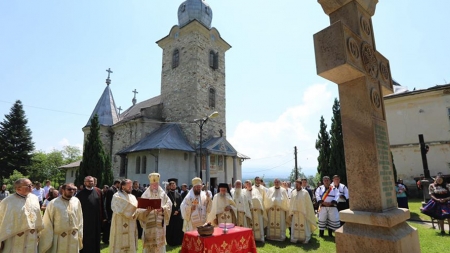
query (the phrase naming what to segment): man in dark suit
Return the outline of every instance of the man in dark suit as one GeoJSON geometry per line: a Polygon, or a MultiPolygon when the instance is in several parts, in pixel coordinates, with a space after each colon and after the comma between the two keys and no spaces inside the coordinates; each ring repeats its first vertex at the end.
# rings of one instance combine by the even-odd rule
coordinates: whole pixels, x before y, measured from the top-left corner
{"type": "Polygon", "coordinates": [[[115,180],[113,185],[110,187],[106,193],[105,202],[106,218],[106,222],[104,225],[103,235],[102,240],[105,244],[109,244],[110,230],[111,223],[113,212],[111,208],[111,204],[113,196],[118,190],[120,186],[120,182],[119,180],[115,180]]]}
{"type": "MultiPolygon", "coordinates": [[[[138,181],[134,181],[133,184],[132,190],[132,194],[136,197],[136,199],[141,197],[143,193],[143,190],[141,189],[138,181]]],[[[141,228],[139,220],[136,220],[137,224],[138,236],[138,238],[141,238],[142,236],[142,226],[141,228]]]]}

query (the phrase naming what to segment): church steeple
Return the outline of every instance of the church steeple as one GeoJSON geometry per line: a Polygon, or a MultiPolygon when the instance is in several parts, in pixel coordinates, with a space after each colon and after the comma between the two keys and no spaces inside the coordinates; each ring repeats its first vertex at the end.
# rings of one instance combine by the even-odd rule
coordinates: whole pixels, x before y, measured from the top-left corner
{"type": "Polygon", "coordinates": [[[110,69],[105,70],[108,72],[108,76],[106,80],[107,85],[101,96],[85,127],[90,126],[92,118],[97,114],[99,118],[99,124],[105,126],[111,126],[118,122],[119,118],[117,113],[117,109],[115,103],[110,87],[111,80],[110,78],[110,74],[113,73],[110,69]]]}

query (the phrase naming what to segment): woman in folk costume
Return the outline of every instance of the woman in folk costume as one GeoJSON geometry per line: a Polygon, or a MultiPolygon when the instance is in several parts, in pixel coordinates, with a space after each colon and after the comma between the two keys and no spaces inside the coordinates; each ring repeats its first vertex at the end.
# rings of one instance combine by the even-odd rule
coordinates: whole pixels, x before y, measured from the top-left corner
{"type": "Polygon", "coordinates": [[[182,216],[184,220],[183,227],[183,232],[186,232],[194,230],[199,226],[205,225],[207,218],[207,214],[210,212],[212,204],[211,197],[209,192],[202,191],[202,180],[197,177],[192,179],[192,183],[193,187],[186,196],[181,204],[181,210],[182,216]]]}
{"type": "Polygon", "coordinates": [[[149,176],[150,185],[142,195],[141,198],[154,199],[161,199],[161,207],[158,209],[149,208],[147,212],[139,213],[137,218],[140,220],[143,231],[143,253],[158,252],[166,252],[166,227],[169,223],[171,214],[171,210],[172,204],[164,189],[159,186],[160,174],[156,173],[151,173],[149,176]]]}

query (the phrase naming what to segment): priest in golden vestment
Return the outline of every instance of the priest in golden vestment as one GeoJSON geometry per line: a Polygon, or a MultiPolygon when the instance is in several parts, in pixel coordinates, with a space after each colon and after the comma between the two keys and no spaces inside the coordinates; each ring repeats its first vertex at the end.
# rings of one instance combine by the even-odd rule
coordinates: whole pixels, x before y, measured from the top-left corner
{"type": "Polygon", "coordinates": [[[161,199],[161,207],[158,209],[150,209],[146,212],[138,211],[138,219],[140,220],[143,231],[143,253],[158,252],[166,252],[166,227],[169,223],[171,214],[172,203],[164,190],[159,186],[160,174],[156,173],[151,173],[149,176],[150,185],[146,190],[141,197],[149,199],[161,199]]]}
{"type": "Polygon", "coordinates": [[[259,190],[252,187],[252,183],[249,179],[245,183],[246,190],[244,190],[244,194],[249,202],[252,218],[250,226],[253,230],[254,237],[256,241],[265,242],[264,235],[264,229],[267,225],[268,221],[266,211],[263,204],[263,198],[259,190]]]}
{"type": "Polygon", "coordinates": [[[43,228],[43,223],[38,198],[34,194],[30,194],[32,190],[32,184],[30,180],[25,178],[22,178],[15,181],[14,186],[16,193],[10,195],[0,202],[0,252],[5,253],[12,253],[16,252],[27,253],[34,253],[38,252],[38,234],[43,228]]]}
{"type": "Polygon", "coordinates": [[[221,223],[236,224],[236,218],[237,208],[235,203],[232,198],[229,188],[228,184],[224,183],[220,183],[218,187],[219,193],[214,196],[212,203],[211,211],[208,214],[207,218],[207,222],[211,222],[212,225],[217,226],[221,223]]]}
{"type": "Polygon", "coordinates": [[[298,179],[294,182],[296,187],[292,192],[290,200],[289,216],[288,218],[291,229],[291,242],[295,243],[300,241],[305,244],[309,242],[311,235],[317,227],[315,214],[312,202],[308,191],[302,188],[302,180],[298,179]]]}
{"type": "Polygon", "coordinates": [[[266,210],[268,217],[268,223],[267,230],[266,239],[270,240],[283,241],[286,239],[286,225],[289,209],[289,199],[286,190],[282,187],[279,179],[275,179],[273,187],[269,188],[266,197],[264,201],[264,206],[266,210]]]}
{"type": "Polygon", "coordinates": [[[44,228],[40,234],[39,251],[41,253],[78,253],[83,247],[83,217],[81,203],[74,195],[77,189],[72,183],[67,183],[62,186],[62,195],[50,202],[47,206],[43,218],[44,228]]]}
{"type": "MultiPolygon", "coordinates": [[[[135,196],[131,194],[133,182],[129,179],[126,179],[121,181],[118,191],[113,196],[111,203],[111,208],[113,212],[111,223],[109,242],[109,252],[113,253],[130,252],[137,252],[138,235],[137,230],[137,224],[136,222],[138,202],[135,196]]],[[[141,208],[141,212],[145,212],[141,208]]]]}
{"type": "Polygon", "coordinates": [[[210,212],[212,204],[211,197],[208,191],[202,191],[202,181],[199,177],[192,178],[192,183],[193,187],[189,191],[181,204],[180,208],[182,216],[184,220],[183,225],[183,232],[186,232],[196,230],[198,226],[201,226],[205,224],[207,220],[207,214],[210,212]]]}
{"type": "Polygon", "coordinates": [[[249,202],[244,194],[242,187],[242,183],[240,180],[236,180],[234,189],[231,192],[234,203],[235,202],[237,210],[236,217],[236,221],[235,225],[237,226],[251,228],[251,224],[252,216],[250,209],[250,205],[249,202]]]}

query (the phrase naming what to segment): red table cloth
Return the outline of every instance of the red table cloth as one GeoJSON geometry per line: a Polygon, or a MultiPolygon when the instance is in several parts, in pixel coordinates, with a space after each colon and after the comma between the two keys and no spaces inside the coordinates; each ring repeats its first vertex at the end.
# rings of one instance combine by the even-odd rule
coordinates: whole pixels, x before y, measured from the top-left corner
{"type": "Polygon", "coordinates": [[[194,252],[209,253],[247,253],[249,252],[256,253],[257,251],[252,229],[236,226],[236,227],[229,229],[227,234],[222,233],[223,228],[215,228],[212,236],[203,237],[199,235],[197,231],[191,231],[184,234],[184,236],[181,251],[183,253],[190,253],[194,252]]]}

